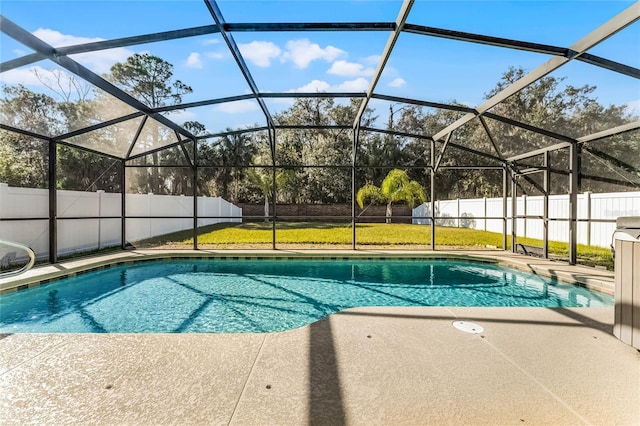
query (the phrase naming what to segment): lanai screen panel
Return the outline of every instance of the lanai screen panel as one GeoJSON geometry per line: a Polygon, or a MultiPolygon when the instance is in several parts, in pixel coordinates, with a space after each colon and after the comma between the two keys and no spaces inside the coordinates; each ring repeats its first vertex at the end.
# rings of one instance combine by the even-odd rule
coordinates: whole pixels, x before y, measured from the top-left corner
{"type": "MultiPolygon", "coordinates": [[[[339,8],[325,2],[121,2],[105,4],[85,3],[48,2],[35,9],[12,1],[3,3],[3,13],[25,29],[24,40],[34,36],[58,49],[56,54],[40,45],[38,56],[2,34],[2,81],[16,87],[15,76],[22,73],[26,89],[48,101],[36,119],[23,110],[10,114],[17,92],[2,94],[2,142],[28,145],[29,131],[43,136],[42,147],[58,142],[109,155],[114,164],[125,158],[129,183],[138,183],[131,193],[146,192],[190,198],[220,191],[234,202],[278,204],[349,204],[370,169],[378,179],[393,167],[405,170],[429,190],[430,166],[437,168],[434,190],[437,196],[476,196],[499,193],[503,164],[517,174],[528,168],[543,167],[544,150],[550,149],[551,194],[565,194],[569,189],[569,145],[577,143],[579,190],[636,190],[638,178],[636,158],[638,109],[638,23],[633,24],[575,58],[565,49],[632,4],[628,2],[551,3],[542,7],[536,2],[416,2],[380,77],[375,73],[402,6],[401,2],[341,3],[339,8]],[[171,66],[170,93],[155,99],[139,95],[129,84],[113,77],[113,65],[133,55],[153,55],[171,66]],[[490,97],[547,61],[563,62],[565,57],[573,59],[490,109],[473,110],[490,97]],[[325,119],[302,113],[295,116],[290,110],[305,104],[322,103],[326,92],[340,93],[333,106],[344,115],[325,119]],[[247,145],[254,146],[233,159],[228,155],[241,128],[270,126],[272,117],[277,126],[274,139],[248,132],[247,145]],[[249,178],[253,169],[260,169],[273,180],[292,172],[306,185],[304,194],[283,176],[274,195],[249,178]],[[72,85],[77,94],[56,93],[55,85],[84,77],[95,83],[86,93],[72,85]],[[411,155],[366,157],[381,140],[411,155]],[[363,96],[371,94],[371,114],[356,124],[353,119],[363,96]],[[49,85],[27,80],[44,64],[53,70],[49,85]],[[351,162],[353,130],[359,123],[361,140],[355,163],[351,162]],[[319,98],[289,99],[269,97],[269,93],[320,94],[319,98]],[[593,134],[611,128],[626,129],[626,134],[593,138],[593,134]],[[429,119],[415,124],[404,114],[417,109],[429,119]],[[586,96],[566,105],[559,91],[569,95],[577,90],[586,96]],[[138,17],[136,26],[112,25],[125,15],[138,17]],[[220,10],[225,26],[218,28],[208,6],[220,10]],[[554,87],[537,98],[534,91],[548,82],[554,87]],[[442,131],[463,117],[468,121],[451,132],[442,131]],[[192,136],[206,138],[196,155],[192,136]],[[55,19],[61,9],[68,10],[64,20],[55,19]],[[428,102],[452,105],[460,109],[433,106],[428,102]],[[319,24],[323,31],[304,31],[319,24]],[[404,98],[420,99],[418,107],[404,98]],[[268,143],[276,143],[274,159],[268,143]],[[223,144],[209,142],[230,136],[223,144]],[[199,190],[193,180],[209,186],[199,190]],[[344,94],[359,97],[353,104],[344,94]],[[538,154],[532,158],[524,157],[533,150],[538,154]],[[87,68],[76,67],[68,58],[87,68]],[[371,126],[383,132],[368,132],[371,126]],[[584,85],[598,85],[593,91],[584,85]]],[[[521,193],[540,194],[540,174],[518,178],[521,193]]],[[[191,204],[186,214],[174,219],[189,228],[198,209],[191,204]]],[[[58,165],[65,180],[69,166],[58,165]]],[[[277,219],[273,210],[266,213],[267,219],[277,219]]],[[[59,160],[67,161],[65,147],[59,160]]]]}

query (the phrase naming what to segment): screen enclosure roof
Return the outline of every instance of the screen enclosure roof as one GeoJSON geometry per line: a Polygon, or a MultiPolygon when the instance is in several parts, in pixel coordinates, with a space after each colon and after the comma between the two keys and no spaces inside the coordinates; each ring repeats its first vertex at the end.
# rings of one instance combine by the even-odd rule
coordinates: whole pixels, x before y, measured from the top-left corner
{"type": "Polygon", "coordinates": [[[640,91],[640,2],[491,2],[379,1],[342,2],[282,1],[203,1],[132,2],[4,2],[0,23],[2,50],[0,79],[3,85],[23,85],[34,91],[71,101],[91,99],[94,103],[93,115],[64,128],[34,130],[18,123],[0,122],[2,129],[122,159],[127,159],[200,139],[216,138],[229,132],[274,131],[285,126],[277,121],[279,112],[291,106],[295,99],[331,97],[343,103],[356,98],[358,111],[351,126],[354,130],[395,132],[384,128],[384,117],[365,128],[362,119],[367,107],[383,113],[411,105],[455,112],[455,120],[430,133],[404,135],[437,141],[443,153],[452,135],[466,125],[481,123],[494,147],[488,155],[500,161],[513,161],[550,150],[584,143],[639,129],[640,91]],[[502,103],[546,76],[566,78],[566,85],[599,84],[599,99],[610,104],[626,103],[637,108],[626,123],[587,134],[567,134],[562,129],[524,121],[499,107],[502,103]],[[156,55],[173,65],[171,78],[188,85],[191,90],[163,102],[134,94],[109,79],[112,65],[135,53],[156,55]],[[492,122],[521,129],[551,141],[543,149],[506,158],[491,138],[492,122]],[[494,90],[501,74],[511,67],[522,67],[527,71],[512,83],[494,90]],[[184,124],[190,120],[205,123],[205,130],[196,134],[184,124]],[[101,143],[107,133],[113,142],[101,143]]]}

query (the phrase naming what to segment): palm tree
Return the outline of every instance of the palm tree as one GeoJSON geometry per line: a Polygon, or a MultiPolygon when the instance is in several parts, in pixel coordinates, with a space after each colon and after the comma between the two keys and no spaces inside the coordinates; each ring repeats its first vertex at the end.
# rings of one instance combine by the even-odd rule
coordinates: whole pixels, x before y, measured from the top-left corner
{"type": "MultiPolygon", "coordinates": [[[[251,139],[244,134],[232,134],[223,136],[219,141],[217,151],[218,161],[222,167],[219,172],[217,180],[222,190],[222,197],[227,199],[230,197],[233,202],[238,202],[239,183],[243,178],[245,174],[243,167],[250,165],[256,149],[251,139]],[[233,185],[233,194],[229,194],[229,185],[233,185]]],[[[231,132],[231,128],[226,130],[231,132]]]]}
{"type": "Polygon", "coordinates": [[[379,187],[369,183],[359,189],[356,198],[358,205],[363,209],[364,202],[368,199],[370,203],[379,202],[384,202],[387,204],[386,209],[386,223],[391,223],[392,209],[392,203],[400,201],[405,201],[412,209],[417,199],[421,203],[426,202],[426,197],[424,189],[417,181],[410,180],[406,172],[398,169],[392,169],[384,179],[381,186],[379,187]]]}
{"type": "MultiPolygon", "coordinates": [[[[274,196],[273,185],[273,177],[271,173],[258,171],[257,169],[251,169],[246,173],[251,183],[261,191],[264,197],[264,221],[269,222],[269,199],[274,196]]],[[[285,185],[288,180],[292,178],[294,173],[293,170],[282,170],[276,173],[276,187],[281,187],[285,185]]]]}

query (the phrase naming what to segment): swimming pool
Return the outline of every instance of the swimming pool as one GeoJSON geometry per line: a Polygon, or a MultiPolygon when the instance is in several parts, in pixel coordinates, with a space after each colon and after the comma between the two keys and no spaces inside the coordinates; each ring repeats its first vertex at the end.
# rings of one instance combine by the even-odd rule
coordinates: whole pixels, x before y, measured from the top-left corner
{"type": "Polygon", "coordinates": [[[17,292],[0,295],[0,332],[78,332],[101,333],[178,332],[271,332],[293,329],[316,321],[332,313],[356,306],[524,306],[559,307],[612,306],[613,298],[608,295],[534,275],[494,265],[465,261],[433,260],[229,260],[194,260],[155,261],[114,267],[75,276],[17,292]]]}

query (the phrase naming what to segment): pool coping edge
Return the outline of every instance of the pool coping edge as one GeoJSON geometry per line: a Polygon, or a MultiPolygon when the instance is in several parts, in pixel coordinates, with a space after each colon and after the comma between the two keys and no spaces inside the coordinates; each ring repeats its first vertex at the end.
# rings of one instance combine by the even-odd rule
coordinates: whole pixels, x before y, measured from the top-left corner
{"type": "Polygon", "coordinates": [[[613,281],[567,271],[551,269],[546,265],[537,265],[531,262],[531,258],[525,257],[516,261],[502,257],[496,253],[491,253],[491,256],[468,253],[453,253],[449,252],[407,253],[356,252],[330,253],[286,252],[242,252],[226,253],[201,251],[189,252],[146,253],[138,251],[116,253],[115,255],[72,259],[63,263],[50,264],[37,267],[28,272],[26,277],[0,280],[0,295],[37,286],[69,277],[117,266],[162,260],[201,259],[240,260],[291,260],[296,259],[341,260],[355,259],[366,260],[464,260],[473,262],[494,264],[576,285],[607,294],[612,295],[614,290],[613,281]]]}

